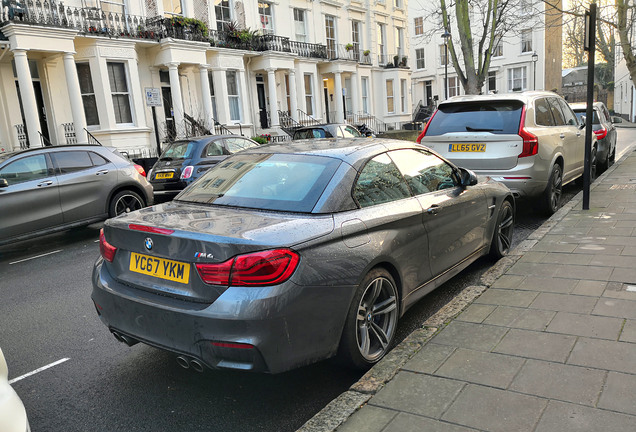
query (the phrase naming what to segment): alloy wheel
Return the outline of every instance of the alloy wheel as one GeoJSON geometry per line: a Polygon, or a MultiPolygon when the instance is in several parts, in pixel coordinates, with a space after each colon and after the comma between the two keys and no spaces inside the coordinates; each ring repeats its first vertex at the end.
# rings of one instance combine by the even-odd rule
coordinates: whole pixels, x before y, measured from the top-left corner
{"type": "Polygon", "coordinates": [[[117,216],[122,214],[131,212],[143,208],[143,204],[137,196],[127,194],[122,196],[116,201],[115,206],[115,211],[117,216]]]}
{"type": "Polygon", "coordinates": [[[383,356],[388,349],[393,337],[396,327],[398,317],[397,298],[397,292],[395,287],[389,279],[382,277],[378,277],[370,282],[365,289],[360,301],[356,318],[357,332],[356,336],[359,351],[366,361],[372,362],[383,356]]]}
{"type": "Polygon", "coordinates": [[[498,248],[502,255],[506,255],[510,249],[512,241],[512,237],[514,228],[514,217],[513,213],[512,206],[509,205],[502,208],[502,213],[500,216],[500,221],[497,228],[497,236],[498,248]]]}

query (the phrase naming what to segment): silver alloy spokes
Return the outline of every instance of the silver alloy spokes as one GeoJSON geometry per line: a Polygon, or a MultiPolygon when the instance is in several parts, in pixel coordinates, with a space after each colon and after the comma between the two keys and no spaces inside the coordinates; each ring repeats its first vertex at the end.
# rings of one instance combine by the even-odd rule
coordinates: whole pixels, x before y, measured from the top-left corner
{"type": "Polygon", "coordinates": [[[395,286],[387,279],[383,277],[377,277],[367,286],[363,294],[358,307],[357,320],[357,337],[358,347],[362,356],[369,361],[373,361],[383,355],[388,349],[394,333],[397,321],[397,298],[395,286]]]}
{"type": "Polygon", "coordinates": [[[506,207],[501,221],[498,228],[498,234],[499,250],[507,253],[511,246],[513,228],[514,224],[514,220],[511,207],[506,207]]]}

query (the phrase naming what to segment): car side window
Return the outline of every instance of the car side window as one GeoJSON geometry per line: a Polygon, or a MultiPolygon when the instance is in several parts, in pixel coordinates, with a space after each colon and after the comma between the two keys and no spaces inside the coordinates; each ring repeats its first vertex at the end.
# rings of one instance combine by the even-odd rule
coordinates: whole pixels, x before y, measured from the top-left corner
{"type": "Polygon", "coordinates": [[[213,156],[219,156],[224,154],[223,149],[220,143],[220,141],[212,141],[206,146],[205,155],[206,157],[213,156]]]}
{"type": "Polygon", "coordinates": [[[410,197],[410,193],[407,184],[396,166],[388,155],[385,153],[375,157],[368,162],[361,171],[359,176],[355,184],[353,194],[355,199],[362,208],[394,201],[410,197]]]}
{"type": "Polygon", "coordinates": [[[558,99],[554,98],[548,98],[548,100],[555,123],[556,126],[561,126],[566,124],[565,118],[561,107],[559,106],[558,99]]]}
{"type": "Polygon", "coordinates": [[[336,129],[336,133],[338,138],[344,138],[345,136],[343,129],[341,126],[338,126],[336,129]]]}
{"type": "Polygon", "coordinates": [[[89,152],[89,155],[92,162],[94,166],[99,166],[107,164],[109,161],[105,159],[105,158],[98,154],[93,152],[89,152]]]}
{"type": "Polygon", "coordinates": [[[29,181],[41,179],[49,176],[49,172],[45,155],[41,154],[22,158],[10,163],[1,169],[0,170],[0,178],[5,179],[9,185],[17,184],[29,181]]]}
{"type": "Polygon", "coordinates": [[[343,129],[343,133],[344,137],[360,137],[361,135],[358,131],[350,126],[344,126],[343,129]]]}
{"type": "Polygon", "coordinates": [[[231,138],[226,138],[225,141],[230,154],[233,154],[239,151],[253,147],[254,147],[258,144],[247,139],[239,138],[231,138]]]}
{"type": "Polygon", "coordinates": [[[569,105],[564,100],[559,98],[555,100],[558,102],[562,109],[564,116],[565,124],[569,125],[574,126],[578,125],[578,121],[576,116],[569,105]]]}
{"type": "Polygon", "coordinates": [[[537,125],[542,126],[555,126],[554,120],[550,106],[545,98],[540,98],[535,101],[535,121],[537,125]]]}
{"type": "Polygon", "coordinates": [[[456,187],[458,183],[454,170],[449,164],[435,155],[429,152],[411,149],[404,149],[390,152],[389,154],[404,177],[407,183],[415,195],[425,194],[430,192],[456,187]]]}
{"type": "Polygon", "coordinates": [[[94,165],[93,164],[87,151],[65,151],[63,152],[55,152],[51,153],[54,165],[60,174],[66,174],[76,172],[90,168],[94,165]]]}

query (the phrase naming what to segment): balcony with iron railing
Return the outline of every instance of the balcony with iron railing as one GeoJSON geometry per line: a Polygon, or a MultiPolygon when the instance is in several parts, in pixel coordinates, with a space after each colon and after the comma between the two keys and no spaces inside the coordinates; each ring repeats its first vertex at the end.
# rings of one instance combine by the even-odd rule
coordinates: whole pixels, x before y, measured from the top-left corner
{"type": "Polygon", "coordinates": [[[360,50],[359,45],[349,44],[344,45],[342,44],[338,44],[328,43],[326,47],[326,57],[330,60],[343,60],[354,61],[363,64],[371,64],[370,50],[360,50]]]}
{"type": "Polygon", "coordinates": [[[0,10],[0,33],[3,26],[9,23],[14,23],[73,29],[84,35],[114,38],[125,38],[155,40],[166,38],[194,41],[207,42],[213,47],[239,49],[253,51],[274,51],[291,53],[301,57],[327,59],[327,50],[325,45],[294,41],[288,38],[269,34],[261,35],[249,30],[235,28],[219,31],[210,29],[201,21],[178,16],[167,18],[159,16],[147,17],[121,13],[116,13],[93,7],[87,8],[65,6],[62,2],[54,0],[3,0],[0,10]]]}

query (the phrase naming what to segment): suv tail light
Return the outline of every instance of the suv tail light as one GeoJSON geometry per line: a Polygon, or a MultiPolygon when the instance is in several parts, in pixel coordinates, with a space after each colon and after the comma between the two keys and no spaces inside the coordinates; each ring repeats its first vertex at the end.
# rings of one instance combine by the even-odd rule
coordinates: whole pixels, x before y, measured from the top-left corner
{"type": "Polygon", "coordinates": [[[194,167],[192,166],[186,166],[183,170],[181,174],[180,179],[183,180],[190,178],[192,175],[194,167]]]}
{"type": "Polygon", "coordinates": [[[106,241],[104,232],[103,227],[100,231],[99,241],[100,251],[101,256],[108,262],[113,262],[114,257],[117,250],[118,249],[106,241]]]}
{"type": "Polygon", "coordinates": [[[296,269],[300,259],[297,253],[289,249],[277,249],[236,256],[222,263],[206,264],[196,264],[197,271],[205,283],[215,285],[234,286],[238,285],[247,286],[266,286],[279,284],[289,279],[296,269]]]}
{"type": "Polygon", "coordinates": [[[595,136],[596,134],[597,139],[602,139],[606,137],[607,135],[607,129],[603,127],[602,128],[594,131],[595,136]]]}
{"type": "Polygon", "coordinates": [[[416,140],[416,143],[421,143],[422,138],[425,136],[428,128],[436,113],[437,113],[437,109],[429,119],[425,126],[424,126],[423,130],[418,136],[416,140]]]}
{"type": "Polygon", "coordinates": [[[527,131],[525,127],[526,107],[524,104],[521,116],[519,132],[518,131],[519,136],[523,139],[523,146],[522,151],[517,157],[520,158],[536,155],[538,152],[538,138],[533,134],[527,131]]]}
{"type": "Polygon", "coordinates": [[[136,164],[134,166],[138,173],[143,176],[146,177],[146,173],[144,168],[140,165],[136,164]]]}

